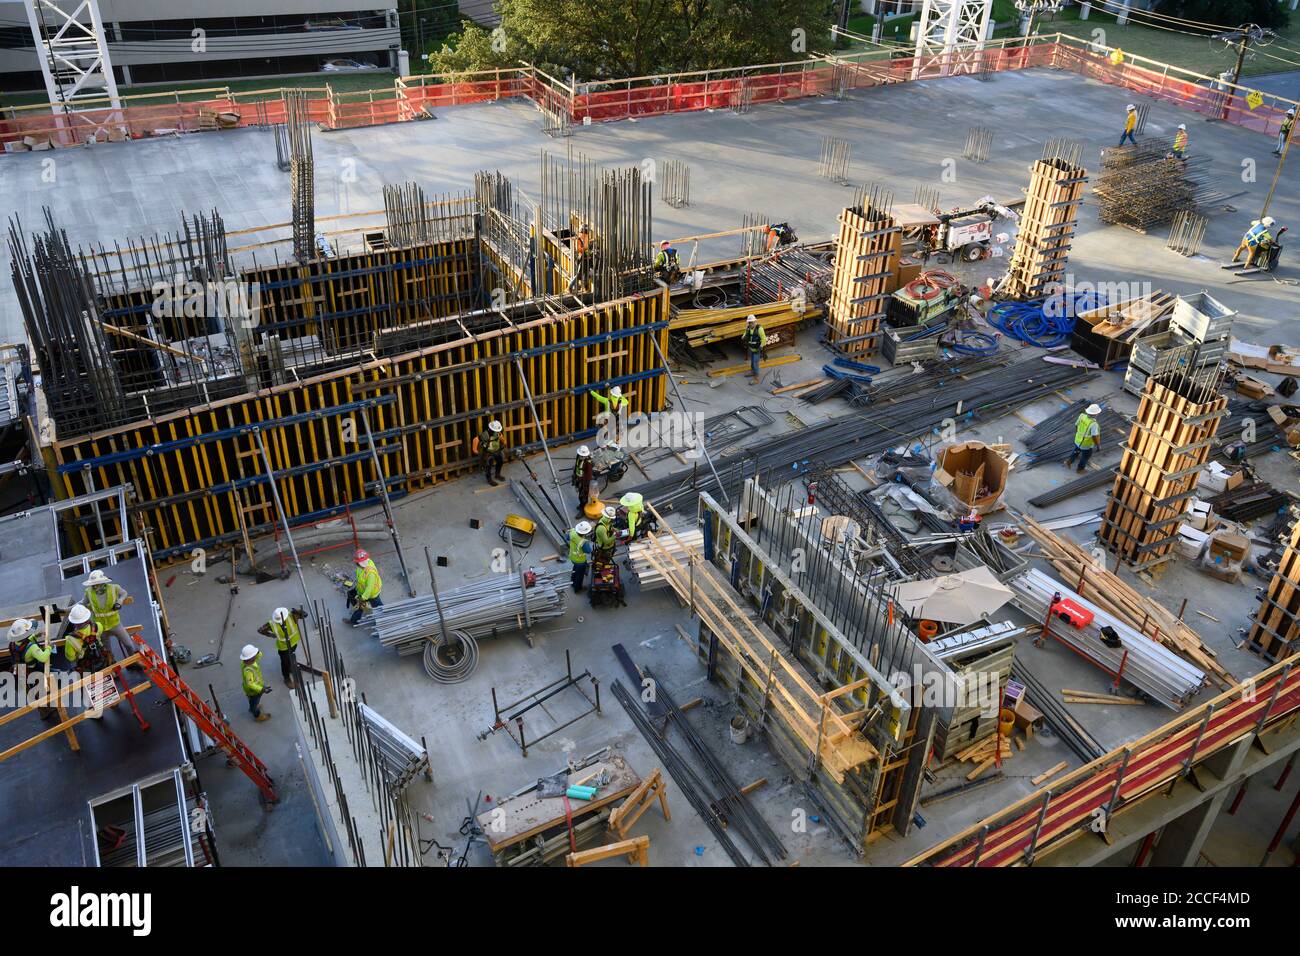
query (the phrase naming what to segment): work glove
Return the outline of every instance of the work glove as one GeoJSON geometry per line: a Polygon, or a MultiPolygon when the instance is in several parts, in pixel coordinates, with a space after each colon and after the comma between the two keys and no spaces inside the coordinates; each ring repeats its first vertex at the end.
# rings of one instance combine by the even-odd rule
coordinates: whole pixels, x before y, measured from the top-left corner
{"type": "Polygon", "coordinates": [[[121,601],[114,603],[112,610],[120,610],[122,606],[123,606],[121,601]]]}

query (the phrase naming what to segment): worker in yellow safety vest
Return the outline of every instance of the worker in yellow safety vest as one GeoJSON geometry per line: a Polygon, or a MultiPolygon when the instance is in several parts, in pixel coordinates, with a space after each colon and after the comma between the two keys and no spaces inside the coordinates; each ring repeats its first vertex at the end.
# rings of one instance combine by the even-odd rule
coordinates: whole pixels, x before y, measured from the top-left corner
{"type": "Polygon", "coordinates": [[[1135,132],[1137,121],[1136,105],[1130,103],[1127,107],[1124,129],[1118,145],[1123,146],[1126,139],[1131,143],[1136,145],[1135,132]]]}
{"type": "Polygon", "coordinates": [[[1068,468],[1078,459],[1077,472],[1081,474],[1085,471],[1088,461],[1100,445],[1100,428],[1096,417],[1102,413],[1101,406],[1093,402],[1076,418],[1076,430],[1074,440],[1074,447],[1065,464],[1068,468]]]}
{"type": "Polygon", "coordinates": [[[95,569],[83,583],[85,589],[83,602],[90,610],[101,633],[101,638],[113,637],[119,660],[131,655],[133,644],[121,622],[120,609],[129,597],[127,591],[120,585],[113,582],[103,571],[95,569]]]}
{"type": "Polygon", "coordinates": [[[593,548],[589,538],[593,529],[589,521],[579,521],[569,534],[569,547],[568,558],[572,565],[571,580],[572,588],[575,593],[580,593],[583,588],[593,548]]]}
{"type": "Polygon", "coordinates": [[[640,523],[640,519],[644,508],[644,499],[641,494],[634,492],[628,492],[620,498],[620,507],[625,512],[627,525],[626,530],[626,535],[629,540],[634,539],[640,523]]]}
{"type": "MultiPolygon", "coordinates": [[[[42,668],[48,663],[52,663],[53,648],[45,646],[34,622],[20,617],[13,622],[7,632],[12,659],[26,666],[30,672],[42,668]]],[[[38,714],[43,721],[57,713],[53,707],[38,707],[38,714]]]]}
{"type": "Polygon", "coordinates": [[[103,643],[104,632],[85,605],[77,604],[70,609],[67,620],[69,626],[64,638],[64,655],[70,666],[79,671],[89,671],[98,670],[112,662],[112,658],[103,643]]]}
{"type": "Polygon", "coordinates": [[[1177,129],[1174,138],[1172,151],[1175,157],[1181,160],[1185,160],[1189,139],[1186,126],[1185,124],[1180,124],[1177,129]]]}
{"type": "Polygon", "coordinates": [[[594,476],[594,467],[591,455],[590,448],[586,445],[582,445],[577,450],[571,481],[576,490],[578,499],[578,516],[583,517],[584,509],[590,499],[591,488],[594,476]]]}
{"type": "Polygon", "coordinates": [[[260,662],[262,652],[254,645],[248,644],[241,650],[241,673],[243,690],[248,700],[250,712],[256,721],[262,722],[271,718],[271,714],[262,710],[260,703],[262,696],[272,690],[265,685],[260,662]]]}
{"type": "Polygon", "coordinates": [[[1266,251],[1274,241],[1270,230],[1276,221],[1271,217],[1266,217],[1261,220],[1254,220],[1242,239],[1234,253],[1232,261],[1236,262],[1243,252],[1247,253],[1246,264],[1248,268],[1253,266],[1260,253],[1266,251]]]}
{"type": "Polygon", "coordinates": [[[595,549],[606,560],[612,556],[617,540],[614,523],[617,513],[613,506],[606,506],[603,510],[602,515],[595,528],[595,549]]]}
{"type": "Polygon", "coordinates": [[[348,606],[354,608],[349,623],[354,626],[358,624],[362,615],[372,608],[382,606],[380,595],[382,588],[382,579],[375,564],[366,551],[358,549],[355,553],[355,574],[354,583],[349,591],[348,606]]]}
{"type": "Polygon", "coordinates": [[[750,359],[750,375],[756,383],[760,376],[760,362],[763,351],[767,344],[767,336],[764,328],[758,321],[756,316],[751,314],[747,317],[745,330],[742,334],[742,343],[747,351],[750,359]]]}
{"type": "Polygon", "coordinates": [[[1294,125],[1296,113],[1296,109],[1293,107],[1288,109],[1280,125],[1276,148],[1273,155],[1281,155],[1285,149],[1292,132],[1294,125]]]}
{"type": "Polygon", "coordinates": [[[295,653],[301,637],[298,621],[305,620],[307,616],[304,610],[300,608],[291,610],[285,607],[275,608],[270,620],[258,630],[264,636],[274,638],[281,665],[283,679],[288,688],[294,689],[297,666],[295,653]]]}
{"type": "Polygon", "coordinates": [[[614,385],[609,390],[607,397],[594,390],[589,390],[589,394],[602,406],[596,420],[600,423],[600,433],[598,440],[601,445],[620,444],[623,424],[630,410],[630,400],[623,394],[620,386],[614,385]]]}
{"type": "Polygon", "coordinates": [[[502,479],[502,471],[504,460],[503,426],[499,421],[491,420],[487,429],[474,438],[472,446],[473,453],[478,456],[484,467],[487,480],[490,485],[497,486],[502,479]]]}

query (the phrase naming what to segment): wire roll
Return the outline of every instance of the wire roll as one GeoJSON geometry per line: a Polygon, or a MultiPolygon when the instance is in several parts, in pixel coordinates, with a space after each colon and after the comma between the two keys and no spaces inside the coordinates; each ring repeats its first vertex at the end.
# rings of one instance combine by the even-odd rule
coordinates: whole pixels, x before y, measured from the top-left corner
{"type": "Polygon", "coordinates": [[[445,684],[459,683],[467,679],[476,670],[479,658],[479,647],[476,640],[466,632],[461,630],[453,630],[448,633],[449,641],[460,648],[459,656],[447,655],[456,658],[450,662],[439,652],[445,648],[441,639],[430,639],[426,644],[423,651],[423,666],[427,675],[436,681],[445,684]]]}

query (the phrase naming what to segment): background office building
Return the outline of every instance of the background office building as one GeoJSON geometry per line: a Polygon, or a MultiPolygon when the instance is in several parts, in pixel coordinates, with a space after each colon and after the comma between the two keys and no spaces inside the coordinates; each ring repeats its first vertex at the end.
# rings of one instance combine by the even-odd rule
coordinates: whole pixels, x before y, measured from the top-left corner
{"type": "MultiPolygon", "coordinates": [[[[396,8],[359,8],[354,0],[204,0],[98,0],[110,56],[119,85],[184,82],[316,72],[331,60],[349,60],[384,69],[394,68],[401,39],[396,8]]],[[[24,0],[0,0],[0,90],[39,90],[44,88],[24,0]]]]}

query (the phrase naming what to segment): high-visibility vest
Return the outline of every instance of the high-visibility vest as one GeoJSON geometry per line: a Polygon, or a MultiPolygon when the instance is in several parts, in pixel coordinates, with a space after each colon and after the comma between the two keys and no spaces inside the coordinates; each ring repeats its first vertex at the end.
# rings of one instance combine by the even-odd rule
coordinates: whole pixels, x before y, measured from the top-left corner
{"type": "Polygon", "coordinates": [[[570,530],[569,541],[569,560],[574,564],[582,564],[587,562],[587,554],[584,548],[586,541],[584,537],[575,528],[570,530]]]}
{"type": "Polygon", "coordinates": [[[66,659],[71,663],[75,663],[85,655],[85,645],[98,633],[94,624],[89,622],[87,624],[68,633],[64,642],[64,651],[66,659]]]}
{"type": "Polygon", "coordinates": [[[586,479],[585,471],[590,462],[590,456],[580,456],[576,459],[572,475],[572,480],[575,485],[586,479]]]}
{"type": "Polygon", "coordinates": [[[1262,242],[1271,241],[1271,236],[1268,231],[1268,227],[1261,222],[1252,226],[1245,235],[1244,240],[1248,247],[1253,248],[1257,246],[1262,242]]]}
{"type": "Polygon", "coordinates": [[[372,559],[366,559],[365,563],[357,566],[355,574],[355,587],[358,600],[368,601],[372,600],[379,595],[382,587],[382,579],[372,559]]]}
{"type": "Polygon", "coordinates": [[[616,540],[613,530],[612,521],[606,517],[602,517],[598,523],[595,530],[595,541],[598,547],[605,548],[611,547],[615,544],[616,540]]]}
{"type": "Polygon", "coordinates": [[[271,630],[276,642],[277,651],[283,651],[296,648],[300,639],[300,632],[296,621],[292,614],[284,625],[279,624],[273,619],[269,622],[271,630]]]}
{"type": "Polygon", "coordinates": [[[614,414],[618,414],[621,409],[630,405],[629,399],[625,396],[620,396],[616,398],[613,396],[604,396],[593,390],[590,393],[600,404],[614,414]]]}
{"type": "Polygon", "coordinates": [[[1286,117],[1282,122],[1280,129],[1280,132],[1284,139],[1289,136],[1293,128],[1294,122],[1294,117],[1286,117]]]}
{"type": "Polygon", "coordinates": [[[85,588],[85,603],[92,613],[95,623],[103,630],[110,630],[120,624],[120,611],[114,610],[113,605],[124,599],[126,594],[117,584],[108,584],[101,599],[93,586],[85,588]]]}
{"type": "Polygon", "coordinates": [[[1136,111],[1128,111],[1125,126],[1125,132],[1131,132],[1135,129],[1137,117],[1136,111]]]}
{"type": "Polygon", "coordinates": [[[1074,441],[1076,446],[1081,448],[1085,447],[1089,447],[1097,443],[1097,437],[1089,435],[1090,429],[1096,424],[1096,420],[1091,418],[1085,413],[1081,413],[1076,421],[1076,429],[1074,441]]]}
{"type": "Polygon", "coordinates": [[[264,684],[262,672],[259,660],[255,657],[252,661],[241,661],[241,669],[243,689],[247,696],[253,697],[262,693],[264,689],[264,684]]]}
{"type": "Polygon", "coordinates": [[[37,663],[42,664],[46,663],[51,655],[51,651],[45,648],[38,637],[34,635],[29,637],[23,649],[22,660],[27,664],[37,663]]]}
{"type": "Polygon", "coordinates": [[[481,450],[487,454],[495,454],[501,451],[502,445],[501,439],[499,434],[488,429],[479,436],[479,445],[481,450]]]}
{"type": "Polygon", "coordinates": [[[1188,133],[1184,130],[1178,130],[1174,138],[1174,143],[1173,145],[1175,150],[1185,150],[1188,142],[1188,133]]]}
{"type": "Polygon", "coordinates": [[[761,325],[756,324],[751,328],[747,328],[742,335],[742,341],[749,352],[757,352],[761,350],[766,342],[766,335],[765,331],[761,325]]]}

